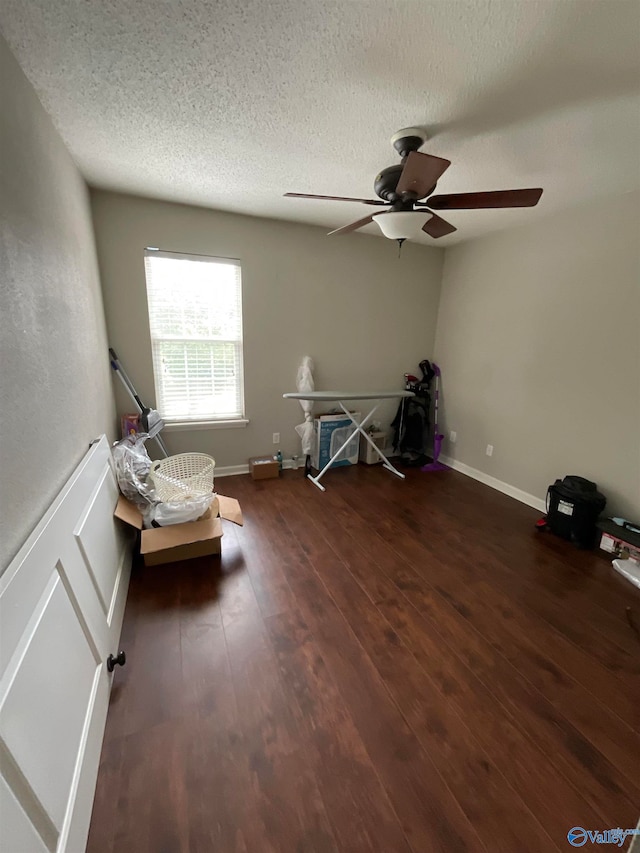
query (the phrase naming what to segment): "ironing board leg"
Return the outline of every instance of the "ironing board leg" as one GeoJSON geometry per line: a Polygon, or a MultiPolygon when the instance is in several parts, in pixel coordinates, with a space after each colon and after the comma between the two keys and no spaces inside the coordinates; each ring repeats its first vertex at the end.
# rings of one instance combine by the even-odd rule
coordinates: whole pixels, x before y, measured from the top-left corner
{"type": "Polygon", "coordinates": [[[381,403],[377,403],[361,424],[358,424],[340,401],[340,405],[348,416],[349,416],[357,428],[357,431],[360,432],[376,452],[381,458],[383,462],[383,467],[390,471],[400,478],[405,479],[406,475],[396,469],[373,441],[369,435],[364,431],[363,427],[364,425],[376,411],[380,404],[381,403]]]}
{"type": "Polygon", "coordinates": [[[316,477],[312,477],[309,473],[307,476],[320,490],[326,491],[319,481],[334,462],[348,445],[354,436],[358,433],[364,437],[379,455],[383,462],[383,467],[390,471],[395,475],[401,479],[406,479],[405,475],[396,469],[382,452],[375,444],[364,428],[369,421],[370,421],[380,405],[378,401],[359,424],[354,418],[342,401],[339,401],[339,405],[352,422],[355,428],[349,435],[347,439],[316,477]]]}
{"type": "MultiPolygon", "coordinates": [[[[395,468],[392,464],[388,462],[383,462],[383,467],[390,471],[398,477],[402,479],[406,479],[406,475],[395,468]]],[[[382,457],[385,458],[387,457],[382,457]]]]}
{"type": "Polygon", "coordinates": [[[308,473],[307,478],[322,491],[326,491],[325,487],[319,482],[319,479],[321,475],[318,475],[318,477],[313,477],[310,473],[309,475],[308,473]]]}
{"type": "Polygon", "coordinates": [[[344,406],[342,402],[338,403],[346,413],[357,429],[351,432],[346,440],[315,478],[310,475],[307,476],[315,485],[323,491],[325,491],[324,487],[320,485],[320,480],[326,472],[350,443],[354,435],[358,432],[363,432],[362,428],[370,419],[378,407],[379,403],[371,410],[359,425],[344,406]]]}

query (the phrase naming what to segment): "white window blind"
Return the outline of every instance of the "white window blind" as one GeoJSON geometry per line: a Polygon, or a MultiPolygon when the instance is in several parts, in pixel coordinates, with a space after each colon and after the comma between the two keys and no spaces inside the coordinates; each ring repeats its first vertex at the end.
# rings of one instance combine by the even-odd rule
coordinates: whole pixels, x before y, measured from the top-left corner
{"type": "Polygon", "coordinates": [[[244,417],[241,274],[240,263],[234,260],[172,253],[147,249],[144,254],[157,409],[167,422],[218,420],[230,420],[244,417]]]}

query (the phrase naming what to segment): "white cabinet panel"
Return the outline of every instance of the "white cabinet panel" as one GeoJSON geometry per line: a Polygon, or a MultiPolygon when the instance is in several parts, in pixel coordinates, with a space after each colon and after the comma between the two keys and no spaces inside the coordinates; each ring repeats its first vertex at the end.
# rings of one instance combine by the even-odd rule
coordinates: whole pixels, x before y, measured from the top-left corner
{"type": "Polygon", "coordinates": [[[130,571],[130,538],[112,515],[118,495],[106,437],[93,446],[21,551],[0,579],[0,758],[2,762],[2,827],[0,831],[0,853],[30,853],[80,853],[85,849],[112,678],[105,667],[108,654],[117,652],[130,571]]]}
{"type": "Polygon", "coordinates": [[[104,518],[112,513],[118,498],[118,489],[110,471],[106,471],[92,496],[74,534],[99,598],[104,614],[109,622],[117,577],[113,570],[113,566],[118,564],[122,547],[122,542],[114,525],[104,525],[104,518]]]}
{"type": "Polygon", "coordinates": [[[58,830],[62,827],[88,709],[91,705],[100,661],[96,650],[91,647],[56,568],[52,581],[51,590],[25,649],[20,665],[4,698],[0,719],[0,734],[8,750],[58,830]]]}
{"type": "Polygon", "coordinates": [[[12,851],[12,853],[49,853],[48,849],[23,810],[6,782],[0,776],[0,844],[3,850],[12,851]]]}

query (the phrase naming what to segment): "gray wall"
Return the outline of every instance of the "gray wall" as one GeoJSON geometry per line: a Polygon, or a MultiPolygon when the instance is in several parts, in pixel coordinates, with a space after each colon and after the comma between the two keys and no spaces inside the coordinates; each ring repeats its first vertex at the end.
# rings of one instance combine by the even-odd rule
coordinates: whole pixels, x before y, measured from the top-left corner
{"type": "MultiPolygon", "coordinates": [[[[305,354],[316,361],[316,387],[323,389],[369,389],[402,388],[403,373],[416,370],[421,359],[432,357],[443,254],[439,249],[406,243],[399,260],[396,245],[386,239],[362,235],[328,238],[324,229],[232,214],[94,190],[92,204],[110,340],[145,402],[154,399],[154,390],[143,259],[146,245],[180,252],[239,258],[242,262],[246,415],[251,423],[244,429],[193,430],[164,433],[170,453],[199,450],[215,456],[218,467],[244,464],[250,456],[273,452],[272,433],[280,432],[283,455],[300,452],[294,426],[303,420],[299,403],[282,399],[283,392],[295,390],[296,369],[305,354]]],[[[118,386],[117,395],[119,411],[132,411],[132,405],[118,386]]],[[[389,403],[382,418],[389,422],[395,412],[396,402],[389,403]]],[[[338,217],[358,216],[349,209],[335,211],[338,217]]]]}
{"type": "Polygon", "coordinates": [[[597,481],[610,500],[608,510],[640,518],[640,194],[634,193],[556,214],[537,224],[496,234],[447,250],[446,254],[435,353],[443,372],[445,435],[457,430],[457,445],[445,444],[445,451],[455,459],[539,498],[544,498],[548,483],[567,474],[579,474],[597,481]],[[496,447],[491,458],[484,455],[487,443],[496,447]]]}
{"type": "Polygon", "coordinates": [[[105,432],[111,435],[115,422],[106,348],[106,336],[87,189],[62,142],[6,44],[0,36],[0,307],[1,368],[0,379],[0,571],[5,569],[87,450],[90,440],[105,432]]]}

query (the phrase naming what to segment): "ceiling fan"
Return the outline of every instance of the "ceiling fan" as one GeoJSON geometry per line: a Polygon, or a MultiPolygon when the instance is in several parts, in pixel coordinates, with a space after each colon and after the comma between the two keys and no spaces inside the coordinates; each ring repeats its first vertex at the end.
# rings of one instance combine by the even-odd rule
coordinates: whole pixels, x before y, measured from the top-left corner
{"type": "Polygon", "coordinates": [[[386,237],[397,240],[400,246],[407,239],[418,236],[421,231],[436,239],[458,230],[432,210],[446,210],[527,207],[536,206],[544,190],[537,188],[438,195],[432,195],[439,179],[451,164],[448,160],[418,151],[427,140],[427,135],[422,127],[411,127],[400,130],[392,136],[391,143],[402,159],[401,164],[387,167],[378,174],[374,182],[374,191],[380,200],[295,193],[284,193],[287,197],[356,202],[384,209],[333,231],[329,235],[350,233],[375,220],[386,237]]]}

